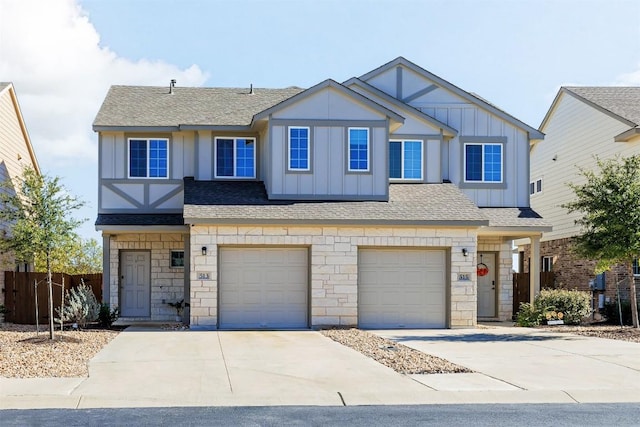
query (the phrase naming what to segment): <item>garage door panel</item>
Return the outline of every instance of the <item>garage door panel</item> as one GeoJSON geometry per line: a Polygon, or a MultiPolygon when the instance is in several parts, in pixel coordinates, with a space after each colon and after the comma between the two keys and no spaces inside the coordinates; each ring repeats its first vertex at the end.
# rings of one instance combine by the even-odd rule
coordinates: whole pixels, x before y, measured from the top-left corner
{"type": "Polygon", "coordinates": [[[220,291],[219,312],[221,328],[304,328],[308,326],[308,250],[304,248],[220,248],[220,291]]]}
{"type": "Polygon", "coordinates": [[[446,326],[446,264],[446,251],[440,250],[365,249],[359,252],[359,269],[358,302],[359,326],[367,328],[430,328],[446,326]]]}

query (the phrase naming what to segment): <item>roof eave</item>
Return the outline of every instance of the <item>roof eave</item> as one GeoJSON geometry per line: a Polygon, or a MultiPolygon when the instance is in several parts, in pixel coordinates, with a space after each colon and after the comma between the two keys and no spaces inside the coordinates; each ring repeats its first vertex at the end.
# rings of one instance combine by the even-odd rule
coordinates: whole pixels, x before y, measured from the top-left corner
{"type": "Polygon", "coordinates": [[[636,127],[634,127],[620,134],[615,136],[614,139],[615,142],[628,142],[632,139],[637,138],[640,133],[640,128],[636,127]]]}
{"type": "Polygon", "coordinates": [[[542,225],[538,226],[491,226],[483,227],[478,231],[478,235],[484,236],[491,235],[500,235],[502,236],[507,235],[516,238],[522,238],[540,234],[552,231],[553,226],[547,225],[542,225]]]}
{"type": "Polygon", "coordinates": [[[105,234],[141,233],[174,232],[188,233],[189,227],[185,225],[102,225],[96,224],[95,227],[96,231],[100,231],[105,234]]]}
{"type": "Polygon", "coordinates": [[[180,125],[172,126],[121,126],[101,125],[97,125],[93,124],[93,132],[174,132],[180,130],[180,125]]]}
{"type": "Polygon", "coordinates": [[[327,225],[332,226],[339,225],[384,226],[419,226],[461,228],[477,228],[489,225],[489,220],[463,220],[459,221],[451,220],[388,220],[366,219],[306,219],[276,218],[261,219],[259,218],[211,218],[189,217],[184,216],[184,220],[185,224],[196,225],[201,225],[214,223],[227,224],[276,225],[327,225]]]}

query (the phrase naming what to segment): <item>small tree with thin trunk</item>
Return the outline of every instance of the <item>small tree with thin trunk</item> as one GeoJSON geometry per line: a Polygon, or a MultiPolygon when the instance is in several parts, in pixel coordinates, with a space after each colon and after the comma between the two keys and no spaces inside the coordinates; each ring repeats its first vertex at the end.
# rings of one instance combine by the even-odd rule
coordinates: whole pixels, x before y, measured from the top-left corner
{"type": "Polygon", "coordinates": [[[576,237],[576,251],[579,255],[597,260],[596,272],[602,272],[618,264],[626,264],[630,286],[630,292],[633,326],[639,328],[635,285],[633,273],[633,261],[640,255],[640,155],[623,158],[618,157],[607,160],[596,159],[598,171],[580,169],[580,174],[586,178],[586,183],[580,185],[569,184],[576,196],[575,200],[562,206],[572,212],[579,212],[584,215],[575,222],[582,227],[582,234],[576,237]]]}
{"type": "Polygon", "coordinates": [[[58,178],[38,174],[33,168],[27,167],[16,181],[7,180],[1,184],[3,191],[0,191],[0,218],[8,223],[8,234],[0,243],[4,249],[12,252],[18,260],[32,260],[37,257],[45,258],[49,299],[49,321],[50,339],[54,338],[54,327],[52,269],[52,264],[56,255],[55,249],[62,246],[76,235],[74,230],[83,222],[69,216],[76,210],[83,206],[84,202],[69,194],[58,178]]]}

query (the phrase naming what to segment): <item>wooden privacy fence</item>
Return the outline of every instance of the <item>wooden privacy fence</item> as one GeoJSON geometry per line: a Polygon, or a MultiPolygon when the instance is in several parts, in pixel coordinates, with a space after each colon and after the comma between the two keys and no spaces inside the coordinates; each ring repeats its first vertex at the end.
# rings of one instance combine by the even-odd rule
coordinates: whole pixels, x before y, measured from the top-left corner
{"type": "MultiPolygon", "coordinates": [[[[520,303],[525,302],[529,302],[530,278],[530,273],[513,273],[513,316],[516,316],[520,306],[520,303]]],[[[555,274],[552,272],[540,272],[540,283],[541,289],[548,288],[555,288],[555,274]]]]}
{"type": "MultiPolygon", "coordinates": [[[[5,317],[5,321],[20,324],[35,324],[36,290],[35,282],[37,282],[38,320],[42,325],[49,321],[47,273],[19,272],[5,271],[5,306],[9,310],[5,317]]],[[[62,284],[64,279],[65,291],[80,285],[82,278],[86,285],[90,286],[98,301],[102,301],[102,273],[82,275],[69,275],[62,273],[52,273],[53,289],[54,316],[57,316],[54,309],[60,307],[62,296],[62,287],[55,284],[62,284]]]]}

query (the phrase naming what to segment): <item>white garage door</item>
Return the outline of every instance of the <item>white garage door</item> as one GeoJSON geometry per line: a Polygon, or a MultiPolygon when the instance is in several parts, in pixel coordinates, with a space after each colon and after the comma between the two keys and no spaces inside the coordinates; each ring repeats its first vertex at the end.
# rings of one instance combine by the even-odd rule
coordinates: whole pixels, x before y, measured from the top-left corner
{"type": "Polygon", "coordinates": [[[220,252],[219,309],[220,328],[243,329],[268,328],[308,328],[308,250],[304,248],[248,248],[221,248],[220,252]]]}
{"type": "Polygon", "coordinates": [[[358,306],[359,326],[363,328],[446,328],[446,254],[444,250],[419,250],[367,249],[359,251],[359,263],[358,306]]]}

